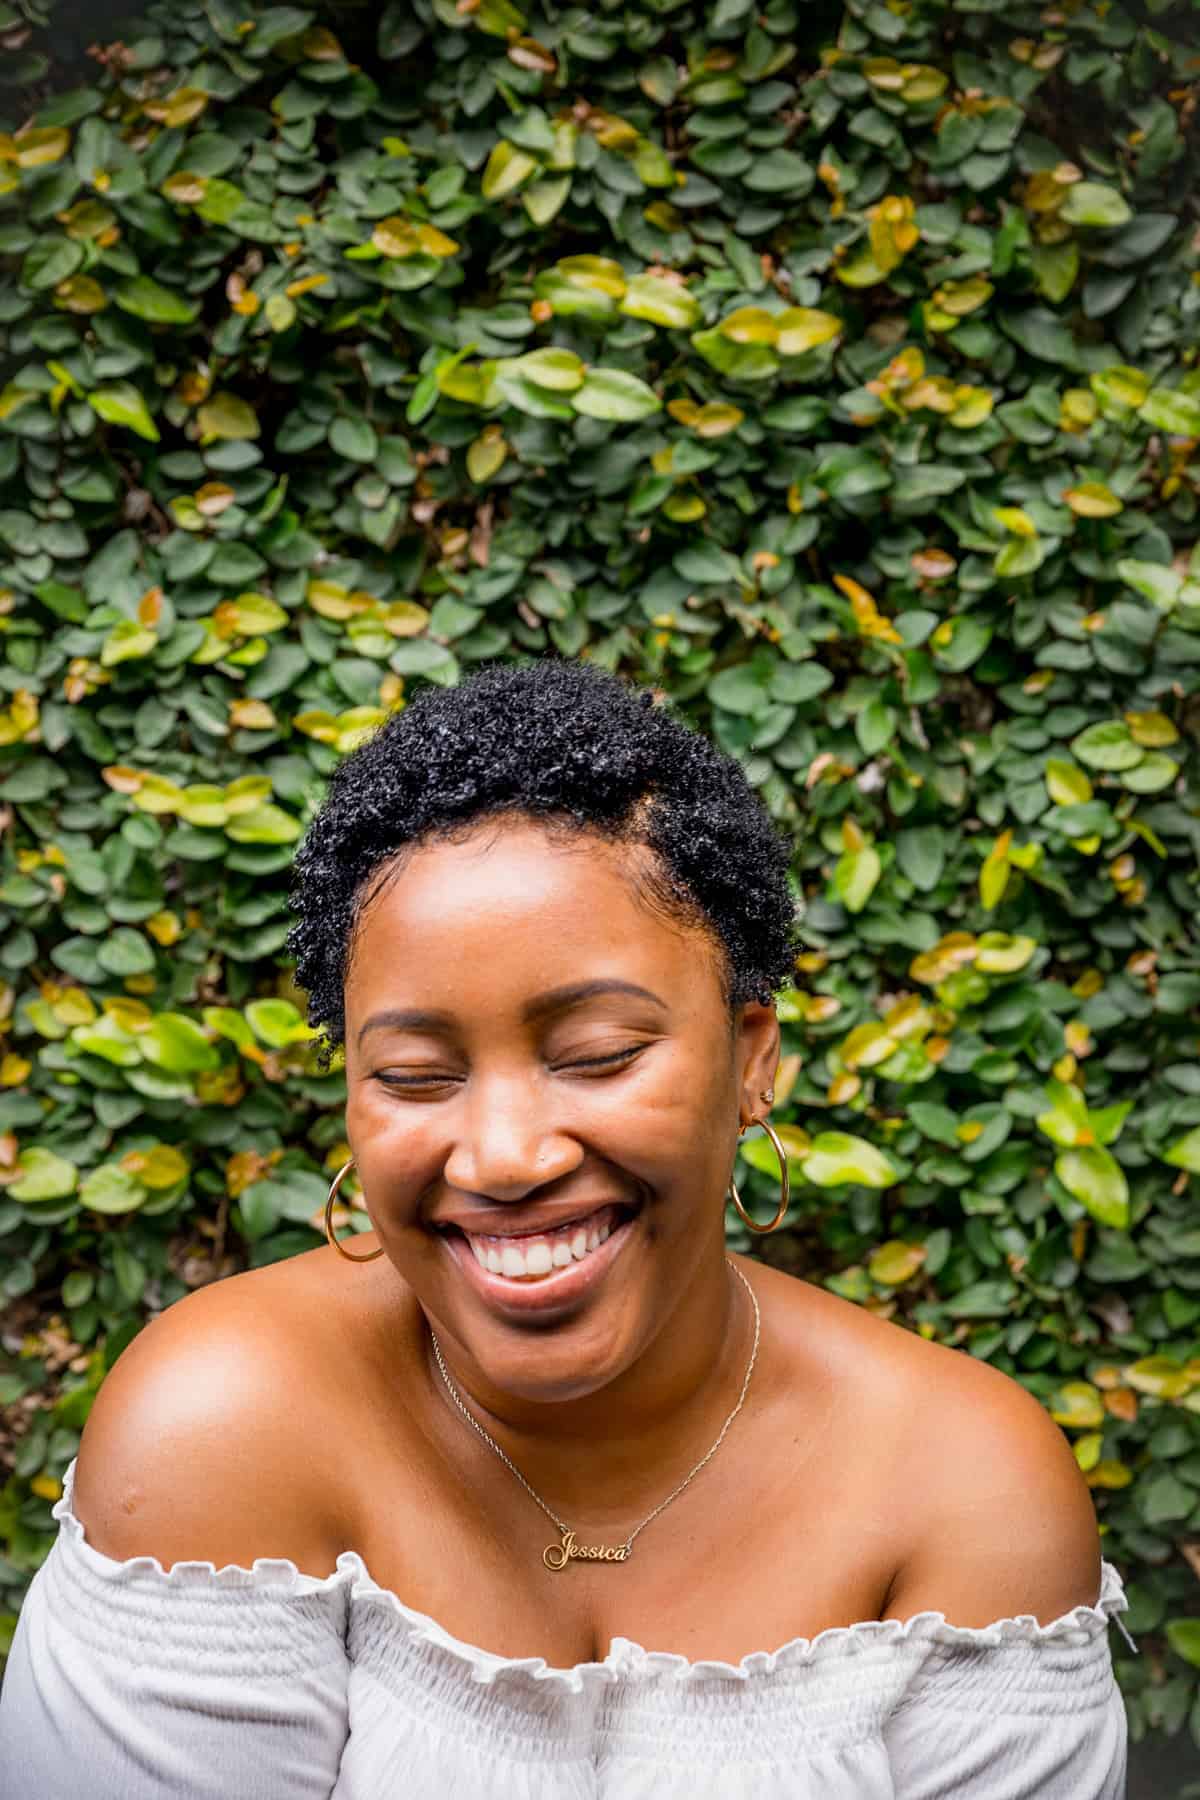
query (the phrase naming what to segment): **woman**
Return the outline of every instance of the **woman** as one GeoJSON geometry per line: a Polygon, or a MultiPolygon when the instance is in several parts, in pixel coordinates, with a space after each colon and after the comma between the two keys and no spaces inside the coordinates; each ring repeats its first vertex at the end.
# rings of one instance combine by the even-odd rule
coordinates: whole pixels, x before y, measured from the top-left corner
{"type": "Polygon", "coordinates": [[[346,1131],[373,1231],[190,1294],[129,1345],[101,1389],[56,1511],[62,1530],[23,1608],[3,1701],[0,1789],[23,1800],[432,1796],[918,1800],[1118,1799],[1124,1792],[1125,1720],[1105,1627],[1126,1602],[1115,1569],[1101,1561],[1091,1497],[1060,1430],[1010,1378],[724,1247],[725,1201],[739,1135],[769,1113],[780,1038],[771,998],[794,966],[788,849],[735,764],[639,690],[584,664],[488,668],[451,691],[428,689],[339,767],[296,860],[292,949],[313,1022],[346,1051],[346,1131]]]}

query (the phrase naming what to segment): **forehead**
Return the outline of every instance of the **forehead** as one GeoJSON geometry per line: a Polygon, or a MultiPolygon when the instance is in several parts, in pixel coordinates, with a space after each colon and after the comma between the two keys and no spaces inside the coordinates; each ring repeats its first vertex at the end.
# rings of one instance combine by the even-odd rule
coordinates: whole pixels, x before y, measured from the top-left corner
{"type": "Polygon", "coordinates": [[[482,990],[546,988],[590,975],[624,974],[662,992],[664,983],[696,981],[698,961],[712,962],[709,933],[667,917],[639,897],[635,882],[648,854],[640,846],[612,843],[592,832],[550,833],[535,821],[523,818],[486,820],[456,841],[430,840],[406,854],[364,907],[345,988],[348,1006],[395,985],[482,990]]]}

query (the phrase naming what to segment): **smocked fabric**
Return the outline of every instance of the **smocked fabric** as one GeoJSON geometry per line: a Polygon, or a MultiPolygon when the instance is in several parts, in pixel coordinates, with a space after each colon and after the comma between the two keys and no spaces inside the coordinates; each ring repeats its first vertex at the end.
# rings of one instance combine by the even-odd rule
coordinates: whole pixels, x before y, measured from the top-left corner
{"type": "Polygon", "coordinates": [[[1028,1614],[976,1628],[954,1627],[940,1612],[834,1627],[731,1662],[689,1659],[615,1636],[604,1659],[560,1669],[540,1657],[508,1658],[466,1643],[374,1581],[357,1552],[343,1551],[329,1577],[307,1575],[288,1559],[258,1558],[250,1568],[189,1560],[166,1569],[151,1555],[116,1562],[90,1545],[72,1507],[74,1460],[53,1511],[60,1532],[29,1587],[0,1694],[0,1795],[10,1800],[555,1800],[1125,1800],[1126,1710],[1112,1672],[1107,1624],[1129,1605],[1116,1569],[1104,1560],[1100,1597],[1044,1625],[1028,1614]]]}

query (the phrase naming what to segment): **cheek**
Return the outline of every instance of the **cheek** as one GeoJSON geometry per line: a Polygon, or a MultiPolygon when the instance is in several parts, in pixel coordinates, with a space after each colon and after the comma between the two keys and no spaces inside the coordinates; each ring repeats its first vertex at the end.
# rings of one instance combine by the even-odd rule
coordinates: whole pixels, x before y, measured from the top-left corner
{"type": "MultiPolygon", "coordinates": [[[[620,1169],[665,1198],[685,1194],[702,1206],[724,1185],[737,1133],[736,1105],[730,1071],[684,1047],[663,1046],[661,1052],[622,1079],[546,1083],[544,1129],[563,1132],[579,1141],[587,1159],[620,1169]]],[[[356,1148],[357,1168],[374,1210],[398,1220],[415,1212],[422,1198],[438,1186],[465,1119],[459,1099],[422,1106],[398,1099],[368,1078],[353,1087],[346,1103],[346,1129],[356,1148]]]]}

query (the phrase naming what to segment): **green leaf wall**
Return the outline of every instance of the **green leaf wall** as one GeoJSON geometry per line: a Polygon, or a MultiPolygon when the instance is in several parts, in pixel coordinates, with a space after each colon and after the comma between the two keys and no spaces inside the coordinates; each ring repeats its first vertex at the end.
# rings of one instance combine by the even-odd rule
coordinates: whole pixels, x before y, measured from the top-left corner
{"type": "MultiPolygon", "coordinates": [[[[9,1624],[53,1533],[49,1512],[99,1379],[146,1318],[208,1279],[310,1249],[343,1145],[339,1072],[323,1073],[282,953],[290,857],[333,766],[423,682],[451,684],[480,660],[551,653],[590,658],[666,690],[733,755],[794,838],[805,947],[781,1004],[786,1054],[776,1087],[796,1195],[791,1230],[753,1247],[843,1296],[1006,1370],[1060,1422],[1093,1489],[1105,1551],[1129,1581],[1140,1658],[1113,1641],[1133,1733],[1200,1734],[1200,954],[1197,940],[1200,406],[1200,7],[975,0],[804,7],[786,0],[520,8],[511,0],[406,0],[383,11],[180,0],[100,50],[92,85],[58,94],[0,134],[0,1221],[4,1328],[0,1596],[9,1624]]],[[[748,1140],[738,1180],[767,1217],[775,1182],[770,1147],[748,1140]]]]}

